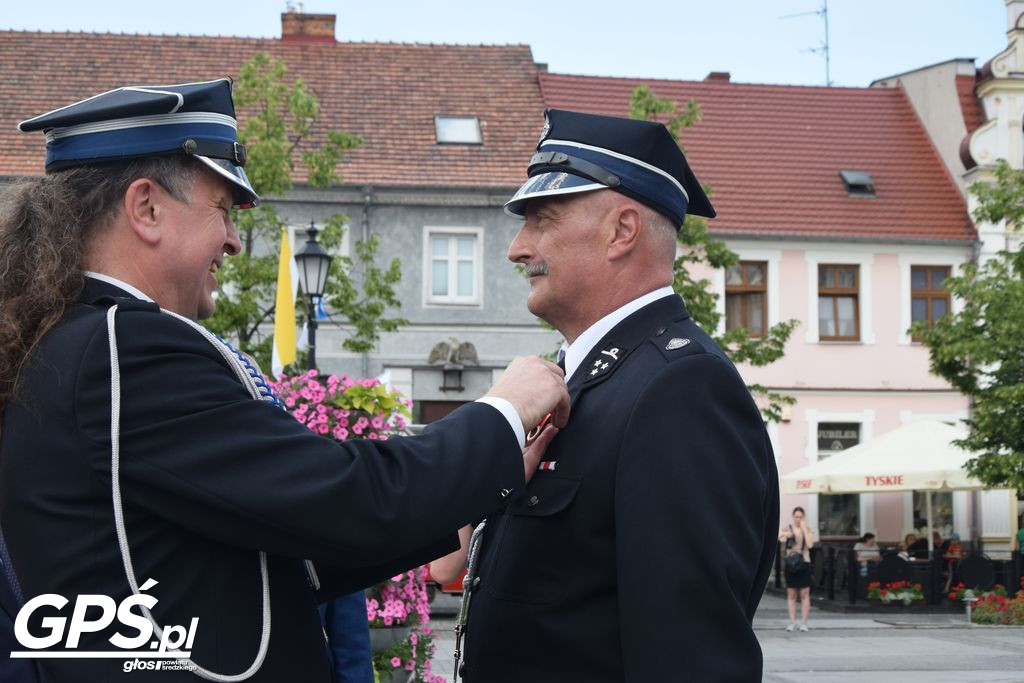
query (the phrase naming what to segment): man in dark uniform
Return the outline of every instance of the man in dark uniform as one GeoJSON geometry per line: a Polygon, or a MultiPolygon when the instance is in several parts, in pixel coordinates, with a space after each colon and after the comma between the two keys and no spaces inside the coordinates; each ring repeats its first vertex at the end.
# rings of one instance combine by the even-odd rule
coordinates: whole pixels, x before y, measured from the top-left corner
{"type": "MultiPolygon", "coordinates": [[[[119,651],[123,639],[141,638],[149,624],[194,626],[187,663],[209,680],[328,682],[330,671],[316,602],[353,591],[444,553],[457,544],[454,530],[498,507],[509,493],[524,487],[540,456],[522,451],[524,428],[554,409],[564,425],[569,401],[559,368],[536,358],[516,360],[488,396],[457,411],[416,438],[338,443],[315,435],[288,415],[246,359],[193,322],[213,313],[217,269],[241,247],[229,211],[259,202],[245,175],[228,81],[114,90],[24,122],[22,131],[47,131],[47,176],[15,187],[0,202],[0,412],[0,522],[27,605],[21,648],[111,652],[116,658],[40,658],[47,682],[118,680],[134,661],[153,664],[149,641],[119,651]],[[149,608],[114,617],[106,609],[133,595],[149,608]],[[85,633],[72,638],[75,605],[84,607],[85,633]],[[58,610],[44,594],[62,595],[69,603],[58,610]]],[[[132,679],[195,680],[192,673],[141,669],[132,679]]]]}
{"type": "Polygon", "coordinates": [[[761,678],[762,656],[750,624],[766,582],[774,552],[779,505],[776,466],[762,418],[738,372],[720,348],[693,321],[672,287],[677,231],[687,213],[713,217],[714,211],[674,140],[661,124],[552,110],[527,180],[505,208],[526,221],[507,253],[530,277],[529,309],[555,326],[566,338],[564,361],[574,417],[553,439],[532,482],[499,515],[486,520],[476,563],[479,580],[469,611],[464,678],[470,683],[599,681],[755,681],[761,678]]]}

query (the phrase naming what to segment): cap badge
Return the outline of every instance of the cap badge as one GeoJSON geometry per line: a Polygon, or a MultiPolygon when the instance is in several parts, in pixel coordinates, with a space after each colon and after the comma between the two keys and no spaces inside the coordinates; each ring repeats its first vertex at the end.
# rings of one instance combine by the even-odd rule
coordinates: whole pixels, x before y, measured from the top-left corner
{"type": "Polygon", "coordinates": [[[547,113],[545,113],[545,122],[538,141],[538,146],[545,139],[550,131],[550,121],[549,117],[547,113]]]}
{"type": "Polygon", "coordinates": [[[666,345],[666,350],[673,350],[678,349],[684,347],[689,344],[691,340],[687,338],[672,338],[666,345]]]}

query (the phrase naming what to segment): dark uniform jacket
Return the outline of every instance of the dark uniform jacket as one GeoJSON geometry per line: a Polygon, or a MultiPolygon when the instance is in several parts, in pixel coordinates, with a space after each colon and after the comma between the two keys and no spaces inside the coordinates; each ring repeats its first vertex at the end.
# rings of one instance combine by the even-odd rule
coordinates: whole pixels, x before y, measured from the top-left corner
{"type": "MultiPolygon", "coordinates": [[[[211,344],[184,323],[139,300],[119,299],[116,327],[120,364],[121,420],[120,484],[127,533],[139,586],[151,577],[160,583],[147,592],[160,600],[152,610],[159,625],[187,625],[199,617],[191,657],[200,665],[221,674],[239,674],[253,662],[260,642],[262,598],[258,550],[268,552],[272,624],[269,650],[262,668],[250,681],[328,682],[329,664],[316,603],[363,587],[457,548],[454,530],[502,505],[501,490],[524,486],[522,457],[512,430],[497,409],[480,403],[467,405],[414,438],[339,443],[317,436],[273,404],[252,399],[211,344]],[[303,557],[315,561],[323,588],[315,595],[304,570],[303,557]]],[[[8,405],[0,434],[0,521],[26,600],[44,593],[58,593],[70,601],[62,611],[40,607],[29,626],[34,636],[47,635],[39,620],[46,616],[70,617],[77,594],[102,594],[119,601],[130,595],[113,522],[111,469],[111,365],[105,316],[112,299],[129,295],[100,281],[88,280],[82,302],[69,310],[61,324],[45,336],[27,367],[19,400],[8,405]]],[[[124,660],[93,659],[41,659],[48,681],[122,681],[124,660]]],[[[84,634],[78,649],[112,651],[110,635],[138,636],[139,631],[116,621],[108,630],[84,634]]],[[[135,671],[130,680],[199,680],[185,672],[135,671]]]]}
{"type": "Polygon", "coordinates": [[[502,513],[487,520],[479,564],[480,585],[471,602],[464,673],[468,683],[544,682],[760,681],[763,658],[750,624],[766,582],[776,543],[779,504],[776,465],[761,416],[737,371],[716,344],[692,322],[679,297],[671,296],[653,302],[623,320],[601,340],[571,378],[572,416],[543,457],[548,463],[502,513]]]}

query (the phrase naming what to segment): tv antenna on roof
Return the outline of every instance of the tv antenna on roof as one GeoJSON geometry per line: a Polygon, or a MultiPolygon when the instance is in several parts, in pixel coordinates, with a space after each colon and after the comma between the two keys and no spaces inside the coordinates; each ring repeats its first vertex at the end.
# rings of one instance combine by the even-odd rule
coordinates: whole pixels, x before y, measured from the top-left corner
{"type": "Polygon", "coordinates": [[[787,15],[778,18],[785,19],[811,15],[816,15],[822,17],[824,25],[824,41],[816,48],[808,48],[803,51],[819,54],[823,54],[825,63],[826,85],[831,87],[832,83],[830,76],[829,32],[828,13],[828,0],[822,0],[822,5],[819,10],[787,15]]]}

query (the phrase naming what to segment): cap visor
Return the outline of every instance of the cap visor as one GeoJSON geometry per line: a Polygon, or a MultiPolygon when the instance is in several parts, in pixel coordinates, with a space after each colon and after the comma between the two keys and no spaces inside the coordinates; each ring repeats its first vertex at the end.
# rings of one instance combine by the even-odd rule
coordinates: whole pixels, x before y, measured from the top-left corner
{"type": "Polygon", "coordinates": [[[564,172],[545,172],[532,177],[527,180],[504,206],[504,210],[508,215],[516,217],[524,217],[528,201],[536,198],[592,191],[608,187],[587,178],[564,172]]]}
{"type": "Polygon", "coordinates": [[[232,184],[234,189],[233,198],[233,203],[236,208],[243,209],[253,208],[259,206],[260,200],[257,194],[251,185],[242,167],[236,165],[229,160],[196,155],[196,158],[202,162],[214,172],[227,180],[232,184]]]}

